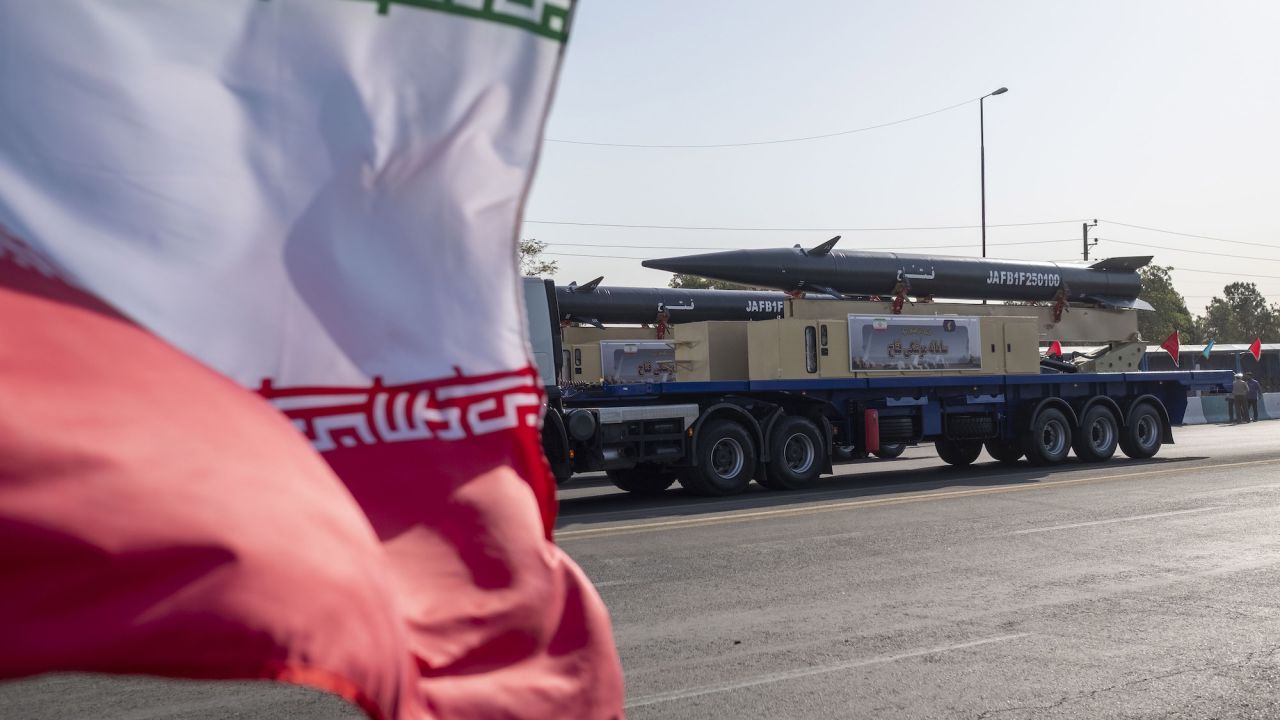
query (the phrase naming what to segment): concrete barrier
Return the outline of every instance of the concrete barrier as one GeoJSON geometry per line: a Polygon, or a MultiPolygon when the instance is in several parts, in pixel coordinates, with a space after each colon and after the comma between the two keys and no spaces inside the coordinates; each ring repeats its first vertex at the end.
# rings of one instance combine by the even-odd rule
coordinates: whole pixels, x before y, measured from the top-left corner
{"type": "MultiPolygon", "coordinates": [[[[1207,396],[1188,398],[1188,404],[1184,419],[1183,425],[1226,423],[1231,422],[1232,415],[1228,406],[1232,398],[1227,395],[1211,395],[1207,396]]],[[[1264,393],[1259,408],[1259,420],[1265,420],[1280,418],[1280,393],[1264,393]]]]}
{"type": "Polygon", "coordinates": [[[1187,407],[1184,416],[1183,424],[1191,425],[1208,423],[1203,410],[1202,398],[1198,397],[1192,397],[1188,399],[1187,407]]]}

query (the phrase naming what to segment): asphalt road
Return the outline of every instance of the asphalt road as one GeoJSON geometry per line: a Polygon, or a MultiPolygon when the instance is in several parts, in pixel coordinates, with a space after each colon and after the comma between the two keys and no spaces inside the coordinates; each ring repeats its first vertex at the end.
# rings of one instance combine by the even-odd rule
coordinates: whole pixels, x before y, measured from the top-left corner
{"type": "MultiPolygon", "coordinates": [[[[910,449],[901,459],[849,465],[811,491],[787,493],[757,491],[722,501],[687,497],[678,488],[657,499],[636,502],[599,480],[565,491],[558,539],[595,581],[611,610],[628,681],[629,718],[1276,718],[1280,709],[1280,424],[1177,428],[1178,442],[1150,461],[1115,460],[1102,466],[1070,463],[1049,470],[981,462],[966,471],[942,467],[927,447],[910,449]]],[[[45,677],[0,686],[0,718],[359,717],[339,701],[300,689],[76,676],[45,677]]]]}

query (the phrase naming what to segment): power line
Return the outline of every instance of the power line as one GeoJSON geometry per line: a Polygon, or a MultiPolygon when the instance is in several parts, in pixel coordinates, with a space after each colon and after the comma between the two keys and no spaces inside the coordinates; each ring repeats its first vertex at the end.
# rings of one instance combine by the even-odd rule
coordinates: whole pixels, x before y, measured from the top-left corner
{"type": "MultiPolygon", "coordinates": [[[[726,226],[695,226],[611,223],[537,220],[524,220],[524,224],[618,228],[703,231],[798,232],[877,232],[955,230],[976,229],[981,225],[928,226],[908,227],[758,227],[726,226]]],[[[987,228],[1000,227],[1021,227],[1076,223],[1083,222],[1078,219],[996,224],[988,224],[987,228]]]]}
{"type": "MultiPolygon", "coordinates": [[[[547,241],[548,246],[639,249],[688,250],[732,251],[739,248],[728,248],[720,246],[654,245],[630,244],[568,243],[563,242],[547,241]]],[[[915,250],[969,248],[974,247],[973,243],[934,245],[887,248],[881,247],[859,247],[858,250],[881,251],[901,251],[910,252],[915,250]]],[[[989,243],[989,246],[1010,246],[1052,244],[1056,243],[1079,242],[1078,238],[1047,240],[1015,241],[996,243],[989,243]]]]}
{"type": "Polygon", "coordinates": [[[1177,248],[1169,248],[1161,246],[1107,238],[1098,238],[1107,242],[1153,249],[1172,252],[1179,252],[1228,258],[1265,261],[1280,262],[1280,258],[1236,255],[1210,251],[1206,251],[1177,248]]]}
{"type": "Polygon", "coordinates": [[[545,252],[540,254],[561,257],[580,257],[595,258],[615,260],[627,260],[638,261],[648,259],[644,257],[637,257],[610,255],[584,254],[579,253],[545,252]]]}
{"type": "Polygon", "coordinates": [[[1216,271],[1173,267],[1171,269],[1176,271],[1196,273],[1222,275],[1237,277],[1253,278],[1274,279],[1280,279],[1280,275],[1273,275],[1253,274],[1225,271],[1216,271]]]}
{"type": "Polygon", "coordinates": [[[1264,247],[1273,249],[1278,248],[1276,244],[1249,242],[1228,239],[1204,235],[1187,233],[1133,224],[1125,223],[1117,221],[1104,219],[1100,221],[1125,227],[1173,235],[1249,246],[1264,247]]]}
{"type": "Polygon", "coordinates": [[[810,141],[854,134],[896,125],[931,116],[977,102],[980,98],[974,98],[953,105],[917,115],[874,125],[809,136],[733,143],[699,144],[644,144],[600,142],[549,138],[544,141],[550,143],[605,147],[640,149],[705,149],[756,146],[810,141]]]}

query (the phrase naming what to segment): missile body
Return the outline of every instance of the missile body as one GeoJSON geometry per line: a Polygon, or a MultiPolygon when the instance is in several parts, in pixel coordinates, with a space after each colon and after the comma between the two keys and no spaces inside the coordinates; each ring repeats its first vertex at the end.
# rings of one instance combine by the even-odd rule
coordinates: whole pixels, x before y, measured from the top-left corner
{"type": "Polygon", "coordinates": [[[729,251],[642,261],[645,267],[788,291],[818,292],[839,297],[854,294],[890,297],[901,290],[913,297],[1009,301],[1053,301],[1061,296],[1066,301],[1094,303],[1115,308],[1152,309],[1137,297],[1141,288],[1137,270],[1151,261],[1151,256],[1112,258],[1087,266],[1048,262],[1021,261],[895,253],[832,250],[836,238],[810,251],[800,248],[729,251]]]}
{"type": "Polygon", "coordinates": [[[556,295],[561,319],[592,324],[651,324],[657,321],[659,313],[665,309],[670,324],[715,320],[759,320],[783,317],[788,296],[784,292],[665,288],[603,287],[589,284],[581,287],[557,286],[556,295]]]}

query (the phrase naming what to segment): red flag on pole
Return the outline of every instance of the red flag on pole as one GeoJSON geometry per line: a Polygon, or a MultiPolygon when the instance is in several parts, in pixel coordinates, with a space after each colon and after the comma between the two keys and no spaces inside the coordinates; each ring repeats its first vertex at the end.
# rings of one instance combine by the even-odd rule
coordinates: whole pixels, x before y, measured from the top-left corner
{"type": "Polygon", "coordinates": [[[1250,354],[1254,357],[1255,361],[1261,361],[1261,344],[1260,337],[1255,339],[1249,348],[1250,354]]]}
{"type": "Polygon", "coordinates": [[[1180,345],[1179,332],[1176,330],[1159,346],[1163,349],[1171,356],[1175,367],[1179,367],[1179,359],[1180,345]]]}
{"type": "Polygon", "coordinates": [[[1051,341],[1051,343],[1047,351],[1048,356],[1061,358],[1063,353],[1061,343],[1057,340],[1051,341]]]}

